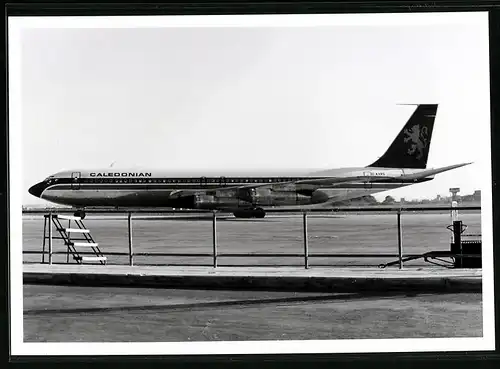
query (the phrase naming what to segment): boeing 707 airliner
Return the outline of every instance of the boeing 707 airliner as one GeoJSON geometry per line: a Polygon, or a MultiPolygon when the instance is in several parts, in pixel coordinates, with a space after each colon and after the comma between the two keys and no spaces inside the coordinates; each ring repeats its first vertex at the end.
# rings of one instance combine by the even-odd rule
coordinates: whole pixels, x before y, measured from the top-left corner
{"type": "Polygon", "coordinates": [[[104,169],[100,170],[75,170],[59,172],[32,186],[28,191],[34,196],[56,203],[73,207],[77,216],[84,217],[86,208],[179,208],[230,211],[237,217],[246,218],[264,218],[266,207],[285,206],[309,206],[319,204],[330,204],[431,180],[437,174],[470,164],[466,163],[433,169],[427,169],[428,155],[437,108],[437,104],[418,105],[408,121],[387,150],[377,161],[365,167],[336,169],[298,174],[251,175],[228,173],[193,173],[181,175],[156,171],[104,169]]]}

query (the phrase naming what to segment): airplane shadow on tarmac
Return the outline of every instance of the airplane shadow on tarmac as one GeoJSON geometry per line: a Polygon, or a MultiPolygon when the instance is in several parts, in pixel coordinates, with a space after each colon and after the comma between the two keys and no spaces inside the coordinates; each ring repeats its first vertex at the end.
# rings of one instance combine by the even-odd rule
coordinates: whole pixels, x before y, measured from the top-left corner
{"type": "Polygon", "coordinates": [[[438,294],[442,295],[458,293],[434,292],[418,293],[393,291],[375,293],[371,292],[347,293],[337,293],[309,296],[299,296],[275,298],[251,299],[224,301],[206,302],[179,304],[145,305],[104,307],[73,308],[51,309],[34,309],[24,310],[24,316],[35,316],[59,314],[95,314],[113,312],[138,312],[167,311],[191,311],[213,309],[217,309],[227,307],[236,307],[240,308],[288,303],[292,304],[309,303],[324,303],[332,301],[343,301],[379,299],[388,299],[400,297],[410,297],[434,295],[438,294]]]}

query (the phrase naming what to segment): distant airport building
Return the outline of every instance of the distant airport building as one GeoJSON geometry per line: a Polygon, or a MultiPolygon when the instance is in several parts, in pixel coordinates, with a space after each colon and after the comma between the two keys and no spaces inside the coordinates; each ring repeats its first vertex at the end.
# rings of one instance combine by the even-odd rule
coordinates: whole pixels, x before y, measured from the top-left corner
{"type": "Polygon", "coordinates": [[[476,190],[473,194],[470,195],[466,195],[461,197],[461,200],[465,202],[480,202],[481,200],[481,192],[480,190],[476,190]]]}

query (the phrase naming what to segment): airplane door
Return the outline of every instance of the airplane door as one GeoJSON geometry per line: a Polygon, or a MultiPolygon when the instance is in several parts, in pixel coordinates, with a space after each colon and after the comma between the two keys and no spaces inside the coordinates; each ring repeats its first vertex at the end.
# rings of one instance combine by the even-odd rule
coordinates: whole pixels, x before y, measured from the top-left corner
{"type": "MultiPolygon", "coordinates": [[[[372,186],[372,182],[368,181],[365,181],[364,184],[364,188],[366,189],[370,189],[374,186],[372,186]]],[[[370,172],[363,172],[363,176],[366,176],[367,177],[372,175],[372,173],[370,172]]]]}
{"type": "Polygon", "coordinates": [[[81,173],[79,172],[73,172],[72,175],[71,189],[74,190],[79,190],[81,185],[80,183],[81,173]]]}

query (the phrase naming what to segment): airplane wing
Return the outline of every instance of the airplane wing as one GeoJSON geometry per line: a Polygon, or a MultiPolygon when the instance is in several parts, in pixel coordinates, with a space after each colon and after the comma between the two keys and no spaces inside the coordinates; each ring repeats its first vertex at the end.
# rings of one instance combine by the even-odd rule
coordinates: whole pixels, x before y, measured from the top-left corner
{"type": "Polygon", "coordinates": [[[294,182],[296,184],[301,184],[324,185],[332,185],[330,186],[341,185],[346,183],[359,182],[370,182],[374,181],[388,179],[392,179],[396,177],[392,176],[386,176],[364,175],[351,175],[353,176],[339,177],[327,177],[323,178],[307,179],[294,182]]]}
{"type": "Polygon", "coordinates": [[[390,176],[359,175],[349,175],[351,176],[339,177],[329,177],[305,179],[297,181],[289,181],[277,183],[250,184],[246,185],[220,187],[208,189],[186,190],[178,190],[170,193],[170,198],[180,198],[186,196],[190,196],[194,194],[200,194],[208,191],[212,192],[215,191],[235,191],[248,190],[260,188],[268,188],[275,191],[279,191],[281,189],[294,184],[305,185],[320,185],[337,186],[348,183],[357,182],[369,182],[379,180],[395,178],[390,176]]]}

